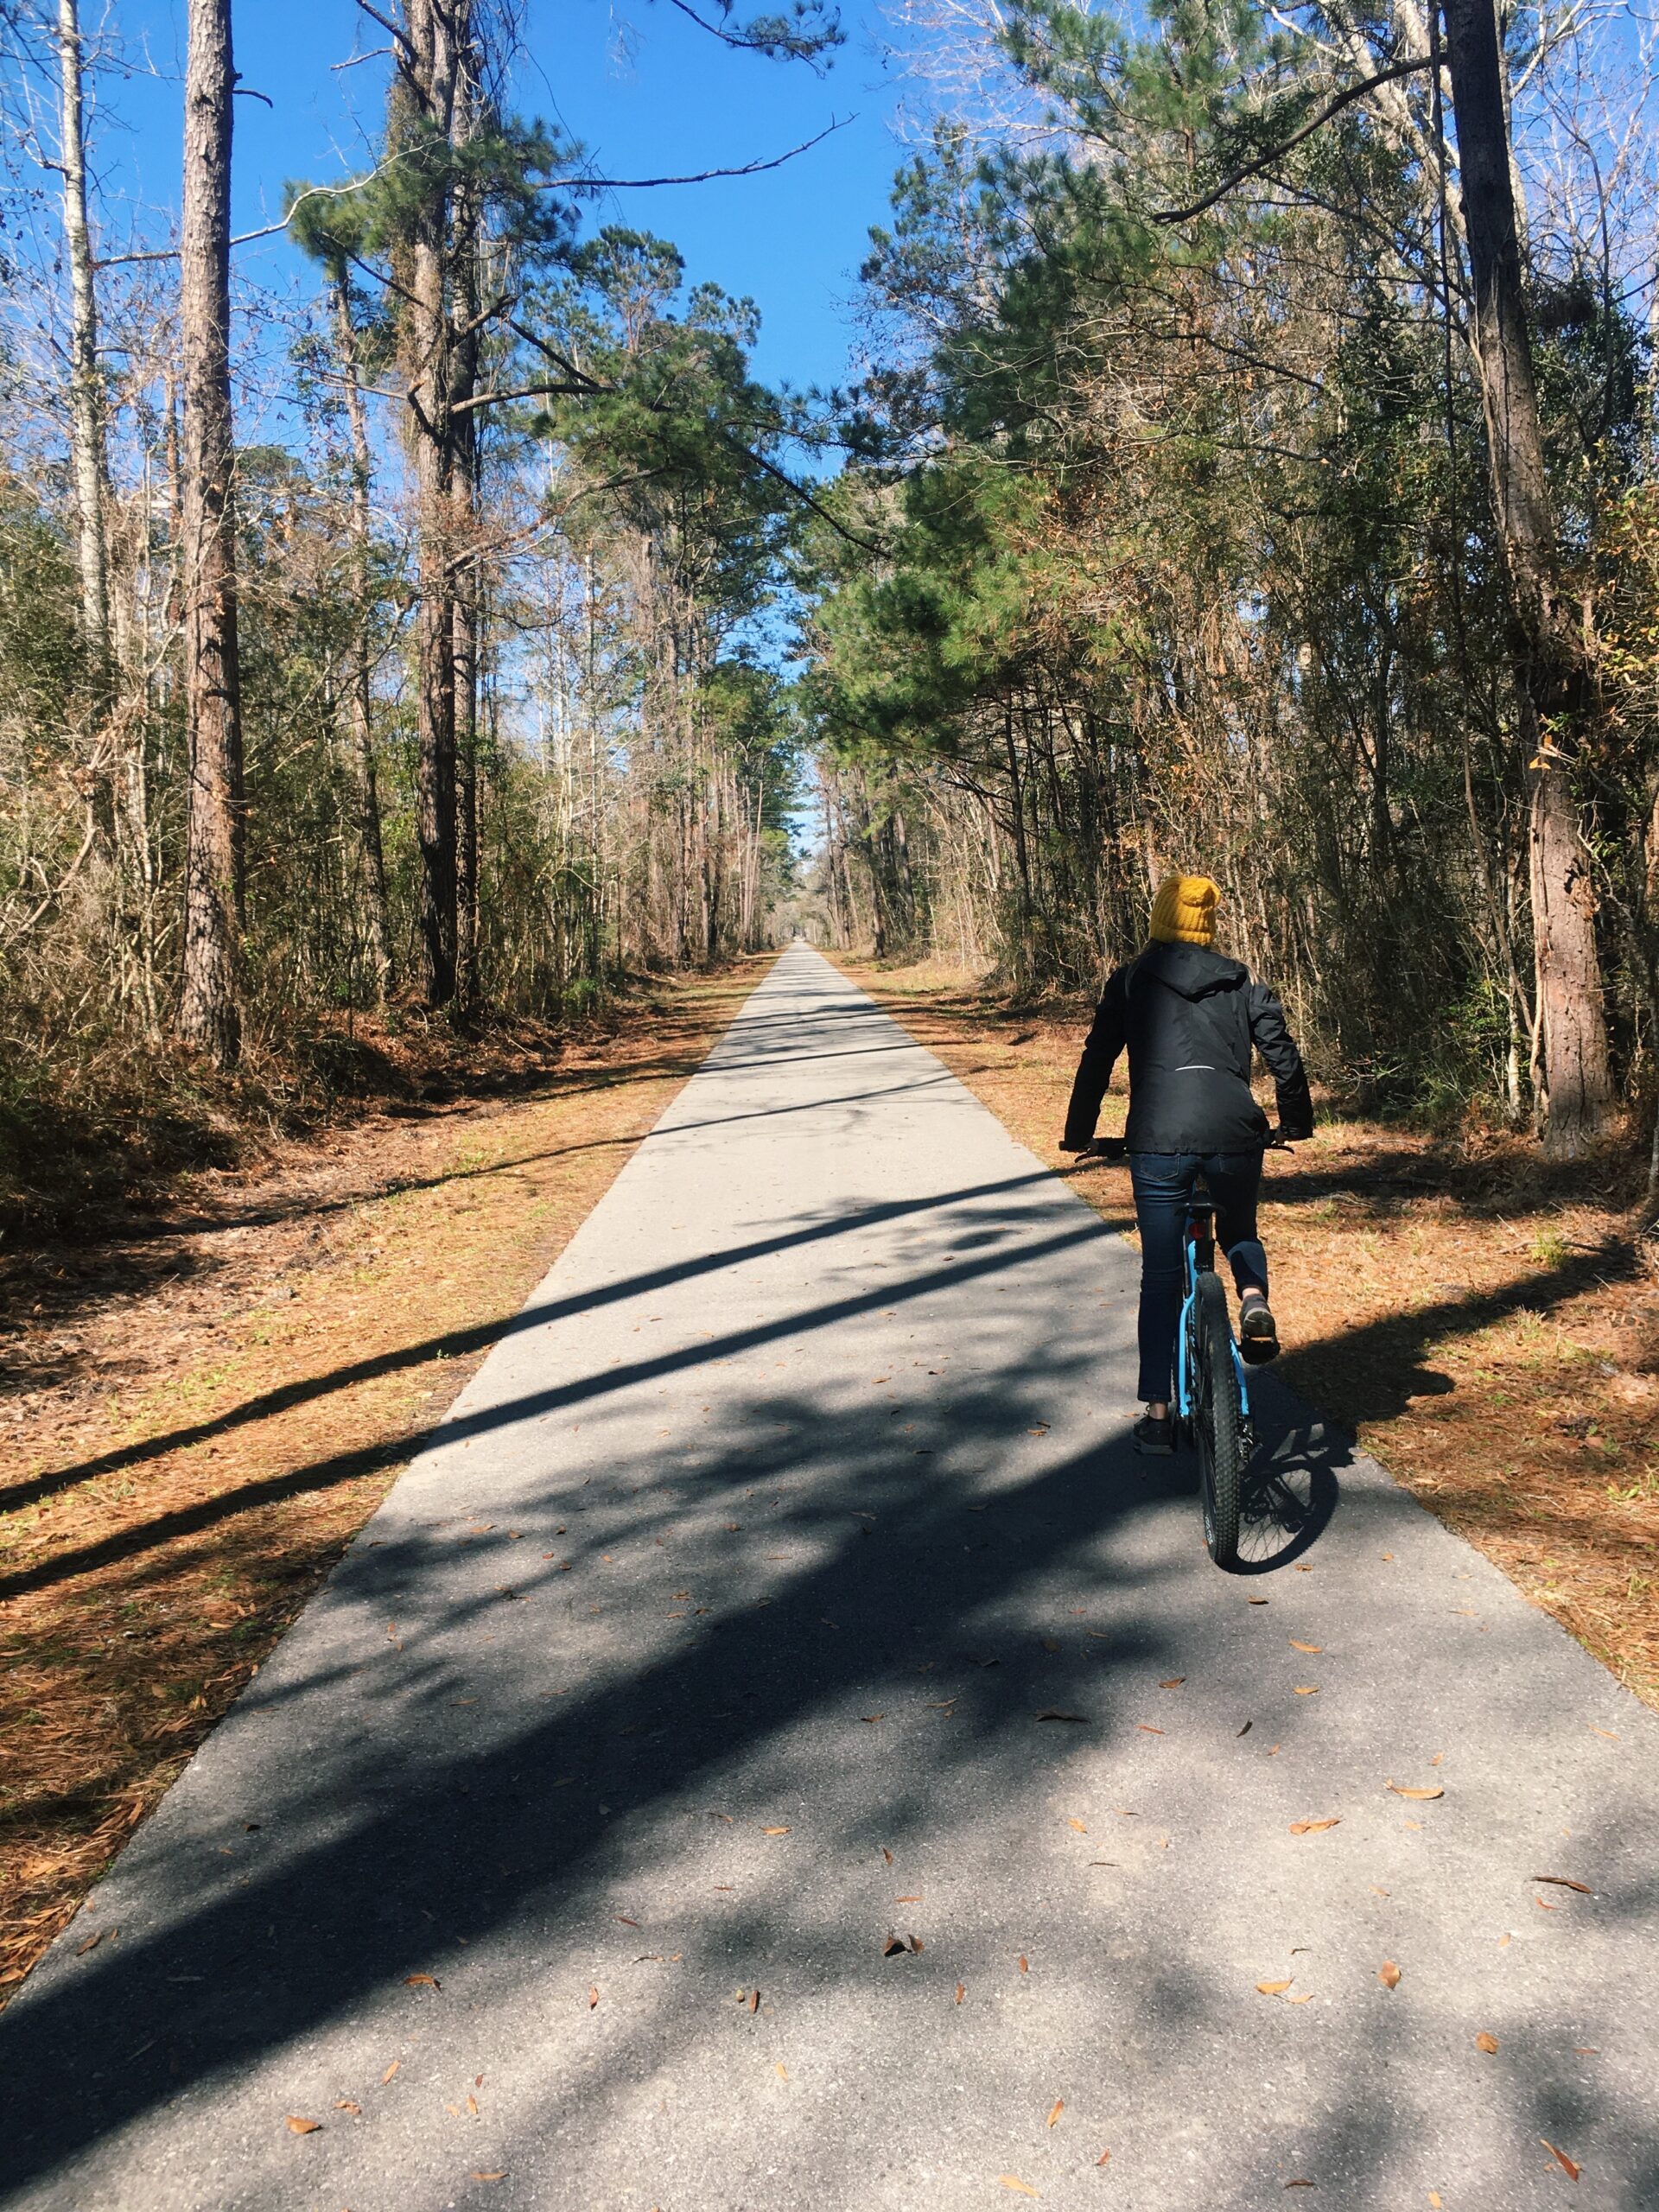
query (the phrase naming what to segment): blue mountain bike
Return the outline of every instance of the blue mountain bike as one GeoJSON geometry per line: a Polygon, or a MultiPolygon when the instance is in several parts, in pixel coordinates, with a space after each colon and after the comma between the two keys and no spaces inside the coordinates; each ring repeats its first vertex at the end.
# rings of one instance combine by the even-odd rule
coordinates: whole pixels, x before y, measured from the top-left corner
{"type": "MultiPolygon", "coordinates": [[[[1216,1268],[1213,1200],[1196,1192],[1188,1202],[1183,1239],[1185,1290],[1177,1332],[1173,1409],[1177,1441],[1197,1447],[1200,1498],[1205,1547],[1215,1565],[1230,1572],[1242,1565],[1241,1536],[1246,1491],[1246,1474],[1255,1449],[1247,1370],[1233,1332],[1225,1287],[1216,1268]]],[[[1128,1149],[1122,1138],[1103,1138],[1090,1148],[1098,1157],[1122,1161],[1128,1149]]],[[[1267,1140],[1268,1149],[1289,1149],[1288,1141],[1274,1134],[1267,1140]]]]}

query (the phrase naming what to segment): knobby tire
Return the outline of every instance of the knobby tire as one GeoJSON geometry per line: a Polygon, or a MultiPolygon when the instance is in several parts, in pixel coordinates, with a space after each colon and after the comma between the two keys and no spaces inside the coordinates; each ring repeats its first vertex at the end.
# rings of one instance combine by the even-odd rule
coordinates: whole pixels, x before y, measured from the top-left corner
{"type": "Polygon", "coordinates": [[[1217,1567],[1230,1571],[1240,1564],[1241,1501],[1247,1450],[1237,1375],[1234,1363],[1225,1294],[1218,1276],[1207,1271],[1198,1275],[1190,1326],[1189,1369],[1194,1401],[1193,1425],[1199,1458],[1201,1500],[1206,1548],[1217,1567]]]}

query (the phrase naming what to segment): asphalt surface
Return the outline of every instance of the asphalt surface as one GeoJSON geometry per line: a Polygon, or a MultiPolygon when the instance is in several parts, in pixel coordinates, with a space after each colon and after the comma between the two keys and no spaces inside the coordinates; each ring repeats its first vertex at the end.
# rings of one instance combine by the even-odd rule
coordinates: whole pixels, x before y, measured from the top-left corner
{"type": "Polygon", "coordinates": [[[431,2212],[454,2206],[641,2212],[969,2212],[1037,2197],[1052,2207],[1268,2207],[1300,2182],[1330,2208],[1659,2206],[1658,1722],[1493,1569],[1281,1393],[1262,1408],[1274,1485],[1247,1576],[1211,1567],[1179,1469],[1130,1452],[1135,1255],[926,1053],[813,952],[787,951],[575,1239],[318,1597],[0,2021],[0,2204],[67,2212],[431,2212]]]}

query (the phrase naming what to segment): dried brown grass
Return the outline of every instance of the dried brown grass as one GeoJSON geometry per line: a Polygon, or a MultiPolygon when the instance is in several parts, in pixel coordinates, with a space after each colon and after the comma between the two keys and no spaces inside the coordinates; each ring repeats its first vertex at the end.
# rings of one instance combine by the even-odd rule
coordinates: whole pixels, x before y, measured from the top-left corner
{"type": "Polygon", "coordinates": [[[0,1492],[0,1997],[16,1986],[132,1827],[153,1805],[310,1593],[762,972],[754,962],[724,977],[658,987],[608,1035],[568,1040],[550,1062],[547,1039],[493,1045],[478,1075],[493,1096],[467,1095],[464,1067],[440,1087],[454,1094],[366,1116],[314,1141],[276,1143],[253,1170],[182,1179],[159,1207],[112,1215],[108,1231],[13,1255],[0,1280],[0,1432],[8,1442],[0,1492]]]}

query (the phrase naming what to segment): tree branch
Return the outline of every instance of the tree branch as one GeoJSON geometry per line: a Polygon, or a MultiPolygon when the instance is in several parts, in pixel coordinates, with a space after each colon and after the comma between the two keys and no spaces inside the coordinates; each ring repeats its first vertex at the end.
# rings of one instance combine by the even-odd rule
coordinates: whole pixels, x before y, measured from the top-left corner
{"type": "Polygon", "coordinates": [[[799,499],[847,542],[865,551],[880,556],[889,550],[882,542],[866,538],[846,525],[798,481],[722,426],[714,424],[717,435],[733,449],[739,453],[799,499]]]}
{"type": "Polygon", "coordinates": [[[780,41],[776,39],[760,39],[738,32],[733,32],[706,18],[688,3],[688,0],[671,0],[671,4],[710,35],[735,49],[770,54],[777,53],[780,41]]]}
{"type": "Polygon", "coordinates": [[[578,384],[544,384],[507,391],[492,391],[476,394],[451,403],[451,414],[465,414],[480,407],[535,397],[579,397],[604,390],[590,380],[585,380],[578,384]]]}
{"type": "Polygon", "coordinates": [[[396,22],[366,0],[357,0],[357,5],[390,35],[401,58],[413,60],[413,51],[407,35],[396,22]]]}
{"type": "Polygon", "coordinates": [[[549,342],[513,318],[506,317],[506,327],[542,354],[580,387],[596,391],[607,389],[595,379],[587,377],[577,365],[549,342]]]}
{"type": "Polygon", "coordinates": [[[855,114],[834,120],[824,130],[777,157],[755,161],[739,167],[714,168],[693,175],[625,180],[610,178],[569,177],[549,181],[537,188],[543,190],[575,189],[637,189],[694,184],[714,180],[744,177],[775,170],[858,119],[855,114]]]}
{"type": "MultiPolygon", "coordinates": [[[[402,156],[394,154],[363,177],[339,186],[315,185],[299,194],[282,220],[249,232],[234,236],[227,242],[232,247],[285,232],[298,208],[311,198],[322,195],[340,196],[357,192],[402,156]]],[[[99,270],[133,264],[178,259],[179,250],[175,248],[111,257],[97,260],[92,266],[99,270]]]]}
{"type": "Polygon", "coordinates": [[[1427,55],[1395,61],[1376,74],[1338,92],[1316,116],[1269,151],[1243,166],[1199,200],[1186,207],[1157,212],[1153,219],[1163,226],[1187,222],[1204,213],[1243,182],[1269,168],[1341,111],[1380,86],[1430,68],[1433,60],[1427,55]]]}

